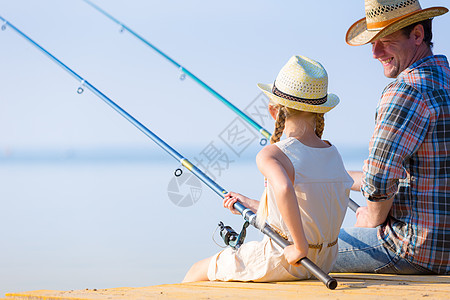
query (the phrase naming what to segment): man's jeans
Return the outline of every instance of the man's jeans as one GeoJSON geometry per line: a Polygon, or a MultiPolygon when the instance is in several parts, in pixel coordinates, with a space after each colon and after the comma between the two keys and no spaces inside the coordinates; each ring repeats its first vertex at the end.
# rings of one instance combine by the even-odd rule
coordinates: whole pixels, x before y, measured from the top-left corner
{"type": "Polygon", "coordinates": [[[339,251],[336,262],[331,272],[348,273],[373,273],[396,274],[434,274],[434,273],[422,267],[410,262],[383,246],[377,238],[377,228],[361,228],[354,227],[350,228],[342,228],[339,235],[339,251]]]}

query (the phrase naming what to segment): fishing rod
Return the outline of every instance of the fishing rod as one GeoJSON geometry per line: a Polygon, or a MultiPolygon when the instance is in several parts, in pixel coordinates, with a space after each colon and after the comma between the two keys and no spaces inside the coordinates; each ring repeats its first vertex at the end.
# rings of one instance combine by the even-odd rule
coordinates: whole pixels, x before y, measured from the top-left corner
{"type": "Polygon", "coordinates": [[[82,0],[86,3],[110,19],[114,22],[121,26],[120,32],[127,31],[139,40],[154,50],[178,68],[182,74],[180,79],[184,79],[186,74],[188,76],[196,82],[214,96],[228,107],[237,114],[260,133],[265,139],[270,139],[271,135],[270,133],[256,122],[242,111],[226,99],[203,81],[196,76],[180,64],[166,54],[130,28],[126,25],[118,20],[101,8],[92,2],[88,0],[82,0]]]}
{"type": "Polygon", "coordinates": [[[350,198],[349,199],[348,207],[353,211],[356,213],[357,210],[360,206],[354,201],[350,198]]]}
{"type": "MultiPolygon", "coordinates": [[[[193,164],[146,127],[114,102],[94,86],[63,63],[16,27],[0,16],[0,20],[4,24],[0,27],[4,30],[9,27],[41,51],[81,83],[77,91],[80,95],[86,86],[87,88],[142,132],[164,150],[177,160],[216,193],[223,198],[227,191],[220,186],[193,164]]],[[[291,244],[290,242],[279,235],[270,225],[265,224],[261,229],[256,222],[256,214],[239,202],[236,202],[233,207],[243,216],[244,220],[263,232],[284,249],[291,244]]],[[[337,281],[322,270],[306,257],[299,260],[299,263],[303,266],[330,289],[335,289],[337,285],[337,281]]]]}
{"type": "MultiPolygon", "coordinates": [[[[92,2],[88,0],[82,0],[86,3],[101,13],[120,26],[121,26],[121,33],[125,30],[127,31],[139,40],[154,50],[174,65],[184,74],[188,75],[192,79],[222,102],[246,121],[253,127],[260,132],[263,137],[270,140],[271,135],[268,131],[261,126],[243,112],[217,92],[196,76],[177,62],[133,30],[108,13],[97,5],[92,2]]],[[[356,212],[357,208],[359,208],[359,205],[351,199],[349,199],[349,208],[356,212]]]]}

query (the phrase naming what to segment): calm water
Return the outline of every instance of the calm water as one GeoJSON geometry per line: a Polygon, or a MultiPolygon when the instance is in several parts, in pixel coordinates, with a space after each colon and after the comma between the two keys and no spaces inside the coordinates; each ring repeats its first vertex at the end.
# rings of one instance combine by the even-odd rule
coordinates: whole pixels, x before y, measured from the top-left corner
{"type": "MultiPolygon", "coordinates": [[[[11,162],[0,161],[0,203],[1,207],[0,226],[0,293],[45,289],[65,290],[121,287],[126,286],[135,287],[179,282],[194,261],[210,256],[220,250],[211,238],[220,220],[238,230],[242,225],[241,217],[233,215],[221,207],[221,198],[202,184],[199,189],[194,182],[174,181],[173,171],[178,167],[178,162],[169,160],[146,159],[129,161],[125,160],[18,160],[11,162]],[[175,205],[176,197],[190,194],[194,197],[175,205]],[[187,201],[197,201],[192,206],[182,207],[187,201]]],[[[260,198],[262,179],[252,159],[240,159],[220,174],[216,181],[226,189],[237,191],[252,197],[260,198]]],[[[360,169],[363,153],[342,152],[347,169],[360,169]]],[[[259,240],[263,236],[253,228],[249,228],[248,240],[259,240]]],[[[351,226],[355,221],[354,215],[350,210],[343,226],[351,226]]],[[[354,200],[361,202],[359,194],[351,194],[354,200]]],[[[222,244],[217,232],[214,236],[217,243],[222,244]]],[[[179,178],[186,178],[190,173],[186,172],[179,178]]]]}

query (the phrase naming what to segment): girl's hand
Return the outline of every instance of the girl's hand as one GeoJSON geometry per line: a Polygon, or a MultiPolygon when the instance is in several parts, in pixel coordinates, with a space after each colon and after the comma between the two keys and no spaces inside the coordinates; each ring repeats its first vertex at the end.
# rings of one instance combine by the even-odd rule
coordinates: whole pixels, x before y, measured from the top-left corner
{"type": "Polygon", "coordinates": [[[243,205],[253,210],[254,203],[255,201],[240,194],[238,193],[230,192],[225,195],[223,202],[223,207],[228,209],[234,214],[240,214],[238,211],[233,208],[234,203],[237,201],[241,202],[243,205]]]}
{"type": "Polygon", "coordinates": [[[307,248],[305,252],[303,249],[303,251],[296,248],[295,245],[290,245],[285,248],[283,253],[285,257],[289,264],[296,266],[300,266],[299,260],[307,256],[308,250],[307,248]]]}

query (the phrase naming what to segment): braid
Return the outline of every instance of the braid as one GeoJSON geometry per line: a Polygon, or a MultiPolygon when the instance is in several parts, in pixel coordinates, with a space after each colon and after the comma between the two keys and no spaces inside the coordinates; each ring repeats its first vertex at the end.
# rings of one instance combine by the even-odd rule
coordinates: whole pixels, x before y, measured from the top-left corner
{"type": "Polygon", "coordinates": [[[323,113],[319,113],[317,114],[316,115],[316,127],[315,131],[316,135],[320,138],[322,138],[322,136],[324,129],[325,124],[324,123],[324,115],[323,113]]]}
{"type": "Polygon", "coordinates": [[[286,112],[285,107],[281,106],[279,106],[279,108],[276,120],[274,132],[270,140],[270,143],[273,144],[279,141],[280,141],[282,135],[284,130],[286,117],[286,112]]]}

